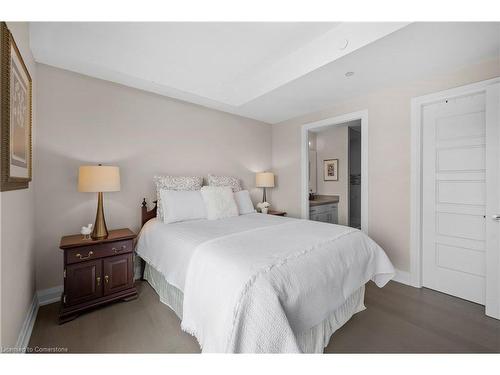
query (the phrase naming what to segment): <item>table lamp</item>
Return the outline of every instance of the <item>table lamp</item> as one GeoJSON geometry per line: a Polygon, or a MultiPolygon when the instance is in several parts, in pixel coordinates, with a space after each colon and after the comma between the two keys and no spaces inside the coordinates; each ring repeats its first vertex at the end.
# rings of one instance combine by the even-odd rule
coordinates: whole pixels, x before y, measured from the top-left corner
{"type": "Polygon", "coordinates": [[[274,183],[274,174],[270,172],[262,172],[256,174],[256,187],[260,187],[263,188],[263,202],[266,202],[266,188],[271,188],[275,186],[274,183]]]}
{"type": "Polygon", "coordinates": [[[115,166],[103,166],[100,164],[97,166],[79,166],[78,185],[78,192],[98,192],[98,200],[96,218],[91,238],[95,240],[99,240],[107,238],[108,234],[104,215],[103,204],[103,192],[111,192],[120,191],[120,176],[119,167],[115,166]]]}

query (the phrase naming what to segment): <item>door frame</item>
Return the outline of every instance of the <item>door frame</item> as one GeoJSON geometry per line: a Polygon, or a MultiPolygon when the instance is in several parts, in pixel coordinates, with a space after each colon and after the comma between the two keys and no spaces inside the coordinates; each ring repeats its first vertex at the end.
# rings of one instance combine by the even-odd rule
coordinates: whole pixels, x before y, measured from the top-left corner
{"type": "MultiPolygon", "coordinates": [[[[422,149],[423,145],[422,134],[422,112],[423,106],[435,103],[446,99],[474,94],[483,92],[487,93],[489,87],[500,82],[500,77],[474,83],[413,98],[411,101],[411,165],[410,188],[410,281],[411,285],[418,288],[422,287],[422,198],[422,149]]],[[[492,254],[486,249],[487,264],[492,259],[496,260],[487,268],[486,285],[486,306],[487,313],[492,312],[489,315],[500,319],[500,286],[494,284],[488,281],[488,274],[498,274],[500,271],[500,264],[496,261],[498,258],[498,254],[492,254]]],[[[487,129],[490,121],[498,121],[498,115],[494,116],[493,112],[498,113],[498,103],[497,108],[492,111],[487,109],[486,122],[487,129]]]]}
{"type": "Polygon", "coordinates": [[[328,118],[319,121],[303,124],[301,128],[301,193],[300,197],[301,201],[301,217],[304,219],[309,219],[309,208],[308,167],[309,149],[308,142],[308,132],[313,129],[325,128],[331,126],[337,126],[353,120],[361,120],[361,213],[361,230],[368,235],[368,142],[368,110],[362,110],[328,118]]]}

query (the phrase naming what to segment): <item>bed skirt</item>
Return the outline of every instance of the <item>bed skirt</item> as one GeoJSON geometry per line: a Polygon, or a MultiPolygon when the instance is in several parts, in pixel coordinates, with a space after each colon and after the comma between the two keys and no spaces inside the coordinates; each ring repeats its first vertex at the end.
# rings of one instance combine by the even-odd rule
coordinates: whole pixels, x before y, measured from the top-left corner
{"type": "MultiPolygon", "coordinates": [[[[365,309],[364,300],[365,287],[364,285],[348,297],[345,302],[326,319],[316,326],[307,331],[296,334],[297,342],[303,353],[323,353],[324,349],[328,344],[333,333],[341,327],[355,314],[365,309]]],[[[183,296],[183,292],[167,282],[162,274],[146,263],[144,277],[158,294],[160,301],[170,307],[182,321],[183,296]]]]}
{"type": "Polygon", "coordinates": [[[144,274],[144,279],[146,279],[156,292],[158,294],[160,301],[168,306],[173,310],[180,320],[182,320],[183,310],[183,292],[174,286],[168,283],[160,272],[146,263],[144,274]]]}

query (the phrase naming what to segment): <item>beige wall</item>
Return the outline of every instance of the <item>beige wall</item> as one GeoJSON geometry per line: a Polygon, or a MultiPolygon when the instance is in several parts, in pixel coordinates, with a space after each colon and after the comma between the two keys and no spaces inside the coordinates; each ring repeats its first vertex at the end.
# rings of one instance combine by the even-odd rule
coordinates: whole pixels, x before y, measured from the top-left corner
{"type": "Polygon", "coordinates": [[[330,127],[316,133],[317,169],[317,194],[324,195],[335,195],[339,196],[338,211],[339,224],[344,225],[348,225],[348,183],[349,179],[348,166],[348,126],[344,125],[330,127]],[[338,181],[324,181],[324,160],[329,159],[338,159],[338,181]]]}
{"type": "Polygon", "coordinates": [[[228,114],[100,80],[43,65],[37,65],[38,84],[38,132],[36,146],[35,175],[37,182],[35,195],[36,205],[37,289],[44,289],[62,284],[62,254],[58,247],[60,235],[79,232],[81,226],[94,221],[97,197],[93,194],[76,192],[77,170],[80,165],[90,163],[116,164],[121,168],[122,192],[106,193],[104,198],[106,219],[109,228],[128,227],[139,230],[141,197],[154,198],[154,189],[152,179],[155,174],[189,175],[226,174],[241,177],[245,186],[250,189],[256,202],[262,192],[254,188],[256,172],[271,169],[271,125],[228,114]]]}
{"type": "MultiPolygon", "coordinates": [[[[34,185],[37,181],[32,181],[28,189],[4,192],[0,193],[1,206],[1,242],[1,347],[14,347],[28,310],[33,300],[35,289],[34,217],[34,185]]],[[[33,93],[36,89],[36,67],[29,46],[29,29],[27,23],[16,23],[8,22],[7,26],[11,31],[33,81],[33,93]]],[[[35,115],[33,119],[33,135],[36,135],[37,124],[35,115]]],[[[36,112],[36,95],[33,94],[33,107],[36,112]]]]}
{"type": "Polygon", "coordinates": [[[488,61],[440,76],[418,77],[415,81],[399,86],[387,85],[387,89],[333,104],[330,108],[314,113],[273,125],[273,141],[272,145],[273,169],[277,176],[277,185],[273,192],[273,203],[278,209],[285,210],[292,216],[300,217],[300,129],[302,124],[365,109],[369,111],[369,232],[370,236],[384,248],[397,268],[404,271],[409,271],[410,194],[410,98],[446,89],[500,76],[500,59],[488,61]]]}

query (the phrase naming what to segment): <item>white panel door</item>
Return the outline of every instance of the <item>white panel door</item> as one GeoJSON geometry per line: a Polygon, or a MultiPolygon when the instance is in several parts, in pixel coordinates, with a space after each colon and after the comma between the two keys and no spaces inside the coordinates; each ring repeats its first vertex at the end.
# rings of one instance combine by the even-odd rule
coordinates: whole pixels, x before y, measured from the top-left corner
{"type": "MultiPolygon", "coordinates": [[[[423,244],[423,285],[427,287],[485,305],[486,287],[486,241],[487,237],[486,154],[486,94],[483,92],[467,96],[453,98],[423,107],[423,148],[422,152],[423,170],[422,180],[423,194],[422,236],[423,244]]],[[[497,175],[496,170],[488,171],[489,178],[497,175]]]]}
{"type": "Polygon", "coordinates": [[[486,231],[487,235],[486,242],[486,303],[485,314],[500,320],[500,222],[498,214],[500,214],[500,106],[500,83],[487,87],[486,108],[486,193],[487,198],[486,223],[486,231]]]}

